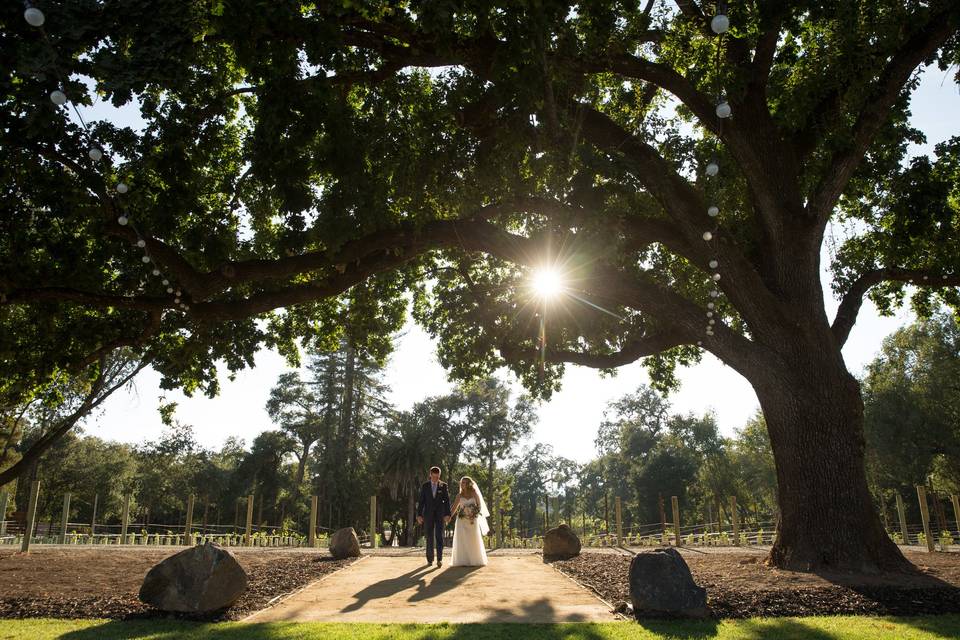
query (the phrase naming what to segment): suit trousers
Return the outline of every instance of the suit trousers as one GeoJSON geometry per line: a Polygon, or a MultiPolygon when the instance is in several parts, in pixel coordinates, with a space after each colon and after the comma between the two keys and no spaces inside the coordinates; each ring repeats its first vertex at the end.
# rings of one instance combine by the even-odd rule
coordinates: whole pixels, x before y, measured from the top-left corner
{"type": "Polygon", "coordinates": [[[443,516],[424,515],[424,530],[426,538],[426,556],[428,563],[433,563],[434,555],[434,548],[436,545],[436,556],[438,561],[442,561],[444,540],[443,541],[444,527],[444,520],[443,516]]]}

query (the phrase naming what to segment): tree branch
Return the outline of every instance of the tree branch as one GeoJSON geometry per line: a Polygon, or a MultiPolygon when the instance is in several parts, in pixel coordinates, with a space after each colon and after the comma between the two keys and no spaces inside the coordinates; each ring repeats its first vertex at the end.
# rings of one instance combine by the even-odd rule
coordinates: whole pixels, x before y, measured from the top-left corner
{"type": "MultiPolygon", "coordinates": [[[[633,340],[617,352],[603,354],[546,349],[546,361],[554,363],[568,363],[586,367],[603,369],[620,367],[671,348],[690,343],[689,337],[678,331],[670,331],[633,340]]],[[[539,357],[539,351],[535,349],[513,349],[502,345],[499,349],[503,358],[519,362],[536,361],[539,357]]]]}
{"type": "Polygon", "coordinates": [[[841,347],[845,344],[856,321],[865,296],[869,289],[885,281],[902,282],[923,287],[949,287],[960,286],[960,275],[946,275],[932,272],[928,270],[894,268],[880,268],[869,271],[861,275],[844,295],[839,306],[831,328],[835,339],[841,347]]]}
{"type": "Polygon", "coordinates": [[[874,87],[874,92],[866,100],[851,130],[851,143],[834,154],[820,183],[814,190],[806,207],[820,222],[825,223],[844,189],[860,164],[874,138],[888,118],[891,110],[905,85],[918,66],[933,55],[956,30],[950,14],[960,12],[960,4],[947,0],[930,11],[926,25],[910,37],[886,65],[874,87]]]}

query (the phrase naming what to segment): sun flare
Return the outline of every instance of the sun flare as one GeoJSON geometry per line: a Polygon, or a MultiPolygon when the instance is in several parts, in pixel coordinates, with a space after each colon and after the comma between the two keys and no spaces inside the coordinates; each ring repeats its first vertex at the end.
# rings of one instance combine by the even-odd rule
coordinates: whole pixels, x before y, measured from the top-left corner
{"type": "Polygon", "coordinates": [[[563,284],[561,276],[555,269],[547,268],[541,268],[534,272],[532,279],[532,288],[537,295],[545,299],[555,297],[563,291],[563,284]]]}

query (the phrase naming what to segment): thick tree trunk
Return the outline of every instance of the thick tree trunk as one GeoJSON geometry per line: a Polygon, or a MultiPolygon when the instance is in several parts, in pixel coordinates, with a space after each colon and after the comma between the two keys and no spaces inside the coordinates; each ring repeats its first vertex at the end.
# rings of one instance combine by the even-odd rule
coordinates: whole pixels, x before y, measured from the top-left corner
{"type": "Polygon", "coordinates": [[[777,540],[771,552],[771,560],[776,566],[800,570],[838,569],[869,572],[907,568],[909,564],[886,533],[874,507],[867,483],[864,458],[863,405],[858,383],[844,368],[839,358],[817,357],[817,349],[812,350],[754,382],[768,427],[777,470],[780,515],[777,540]]]}

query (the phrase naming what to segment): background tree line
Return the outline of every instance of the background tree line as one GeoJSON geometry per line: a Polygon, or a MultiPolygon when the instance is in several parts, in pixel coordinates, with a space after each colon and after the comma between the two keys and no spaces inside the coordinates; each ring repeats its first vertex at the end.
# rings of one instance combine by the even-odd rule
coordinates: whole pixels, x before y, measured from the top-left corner
{"type": "MultiPolygon", "coordinates": [[[[441,464],[447,481],[467,474],[478,480],[494,515],[494,524],[523,535],[541,534],[547,523],[567,522],[590,533],[604,533],[613,517],[613,497],[620,496],[627,530],[671,520],[670,496],[678,496],[684,523],[729,522],[729,497],[736,496],[740,520],[768,528],[777,518],[776,474],[765,423],[759,413],[729,437],[721,435],[713,414],[674,413],[666,396],[645,385],[611,403],[597,429],[595,457],[584,464],[554,454],[551,445],[529,438],[537,419],[534,404],[528,396],[513,397],[506,383],[491,377],[421,401],[408,410],[399,410],[388,402],[381,361],[344,341],[336,349],[311,353],[305,369],[281,374],[265,405],[273,424],[249,444],[231,437],[217,450],[199,446],[193,427],[177,421],[173,402],[160,407],[166,429],[160,439],[135,445],[109,441],[75,432],[58,441],[7,490],[12,490],[11,512],[26,504],[27,479],[41,479],[40,522],[59,523],[62,494],[72,492],[71,522],[89,523],[96,507],[98,523],[118,523],[125,494],[133,497],[134,522],[158,526],[183,524],[187,494],[196,495],[195,523],[216,526],[242,525],[247,494],[255,495],[255,524],[305,532],[309,515],[309,495],[319,496],[319,526],[368,528],[369,496],[379,495],[380,520],[404,545],[413,542],[415,495],[431,464],[441,464]]],[[[892,333],[865,372],[866,432],[871,488],[889,528],[897,528],[891,511],[895,492],[904,496],[910,521],[920,521],[913,487],[923,483],[936,498],[932,509],[937,527],[950,528],[944,499],[960,490],[960,330],[952,317],[942,313],[892,333]]],[[[38,406],[6,408],[2,416],[0,468],[8,468],[60,415],[38,406]]]]}

